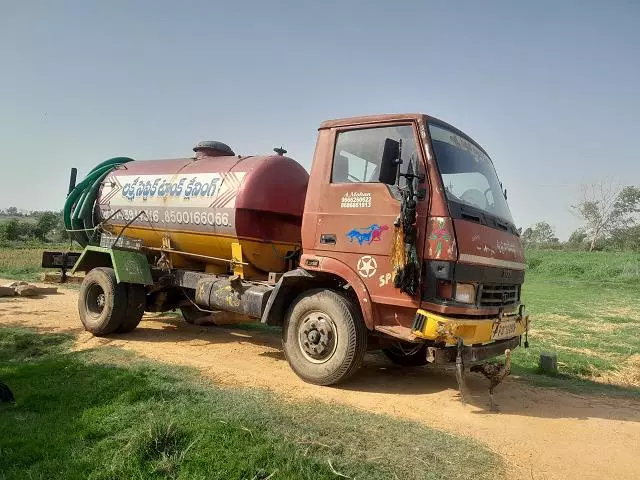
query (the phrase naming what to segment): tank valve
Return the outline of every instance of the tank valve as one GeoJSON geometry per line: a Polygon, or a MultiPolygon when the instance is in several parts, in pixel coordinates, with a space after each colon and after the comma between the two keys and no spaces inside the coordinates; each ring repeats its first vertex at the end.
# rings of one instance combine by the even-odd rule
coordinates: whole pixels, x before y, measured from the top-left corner
{"type": "Polygon", "coordinates": [[[287,153],[287,150],[285,149],[281,146],[281,147],[274,148],[273,151],[279,155],[282,156],[287,153]]]}

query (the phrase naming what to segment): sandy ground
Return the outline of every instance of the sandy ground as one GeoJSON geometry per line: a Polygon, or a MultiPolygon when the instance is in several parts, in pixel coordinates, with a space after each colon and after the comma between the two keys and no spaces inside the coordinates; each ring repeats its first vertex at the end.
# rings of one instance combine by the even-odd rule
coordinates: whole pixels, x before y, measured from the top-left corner
{"type": "Polygon", "coordinates": [[[193,366],[222,384],[269,388],[293,400],[302,398],[344,403],[368,411],[408,418],[445,431],[478,439],[505,459],[509,478],[537,479],[640,479],[640,401],[584,396],[530,386],[511,377],[497,389],[496,400],[500,407],[500,413],[487,412],[487,383],[481,376],[471,375],[468,382],[472,398],[466,406],[459,403],[454,374],[430,369],[403,369],[390,364],[379,355],[368,355],[362,369],[345,385],[338,387],[319,387],[304,383],[290,370],[281,351],[279,335],[267,332],[256,332],[217,326],[192,326],[173,316],[148,314],[138,328],[130,334],[98,338],[83,330],[77,314],[77,291],[61,289],[59,294],[40,298],[9,298],[0,300],[0,324],[79,333],[78,349],[107,345],[117,346],[157,360],[193,366]]]}

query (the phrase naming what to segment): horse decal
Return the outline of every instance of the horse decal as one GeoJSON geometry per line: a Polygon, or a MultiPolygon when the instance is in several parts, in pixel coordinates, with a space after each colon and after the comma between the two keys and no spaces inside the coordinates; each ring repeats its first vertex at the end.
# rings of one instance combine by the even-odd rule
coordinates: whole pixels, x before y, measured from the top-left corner
{"type": "Polygon", "coordinates": [[[373,224],[369,226],[364,228],[356,228],[349,231],[346,235],[349,239],[352,244],[355,239],[359,245],[363,245],[365,243],[370,244],[373,242],[381,241],[383,232],[388,230],[390,228],[386,225],[373,224]]]}

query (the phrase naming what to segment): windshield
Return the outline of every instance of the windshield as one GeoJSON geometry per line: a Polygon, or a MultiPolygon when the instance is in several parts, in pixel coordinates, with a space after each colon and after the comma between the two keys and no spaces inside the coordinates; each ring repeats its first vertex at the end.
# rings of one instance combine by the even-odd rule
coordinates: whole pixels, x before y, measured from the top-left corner
{"type": "Polygon", "coordinates": [[[495,170],[489,157],[481,150],[468,140],[450,130],[434,124],[429,124],[429,129],[436,158],[449,202],[455,202],[473,207],[513,223],[512,217],[495,170]]]}

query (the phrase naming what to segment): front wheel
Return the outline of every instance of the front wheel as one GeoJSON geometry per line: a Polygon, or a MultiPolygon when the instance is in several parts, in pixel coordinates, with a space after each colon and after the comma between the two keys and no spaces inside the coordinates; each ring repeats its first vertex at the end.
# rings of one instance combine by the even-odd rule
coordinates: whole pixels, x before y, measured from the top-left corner
{"type": "Polygon", "coordinates": [[[297,375],[307,382],[319,385],[330,385],[338,383],[346,379],[358,369],[363,359],[367,345],[367,331],[359,310],[350,299],[330,290],[319,289],[306,292],[297,297],[287,313],[283,327],[283,346],[285,355],[291,367],[297,375]]]}

